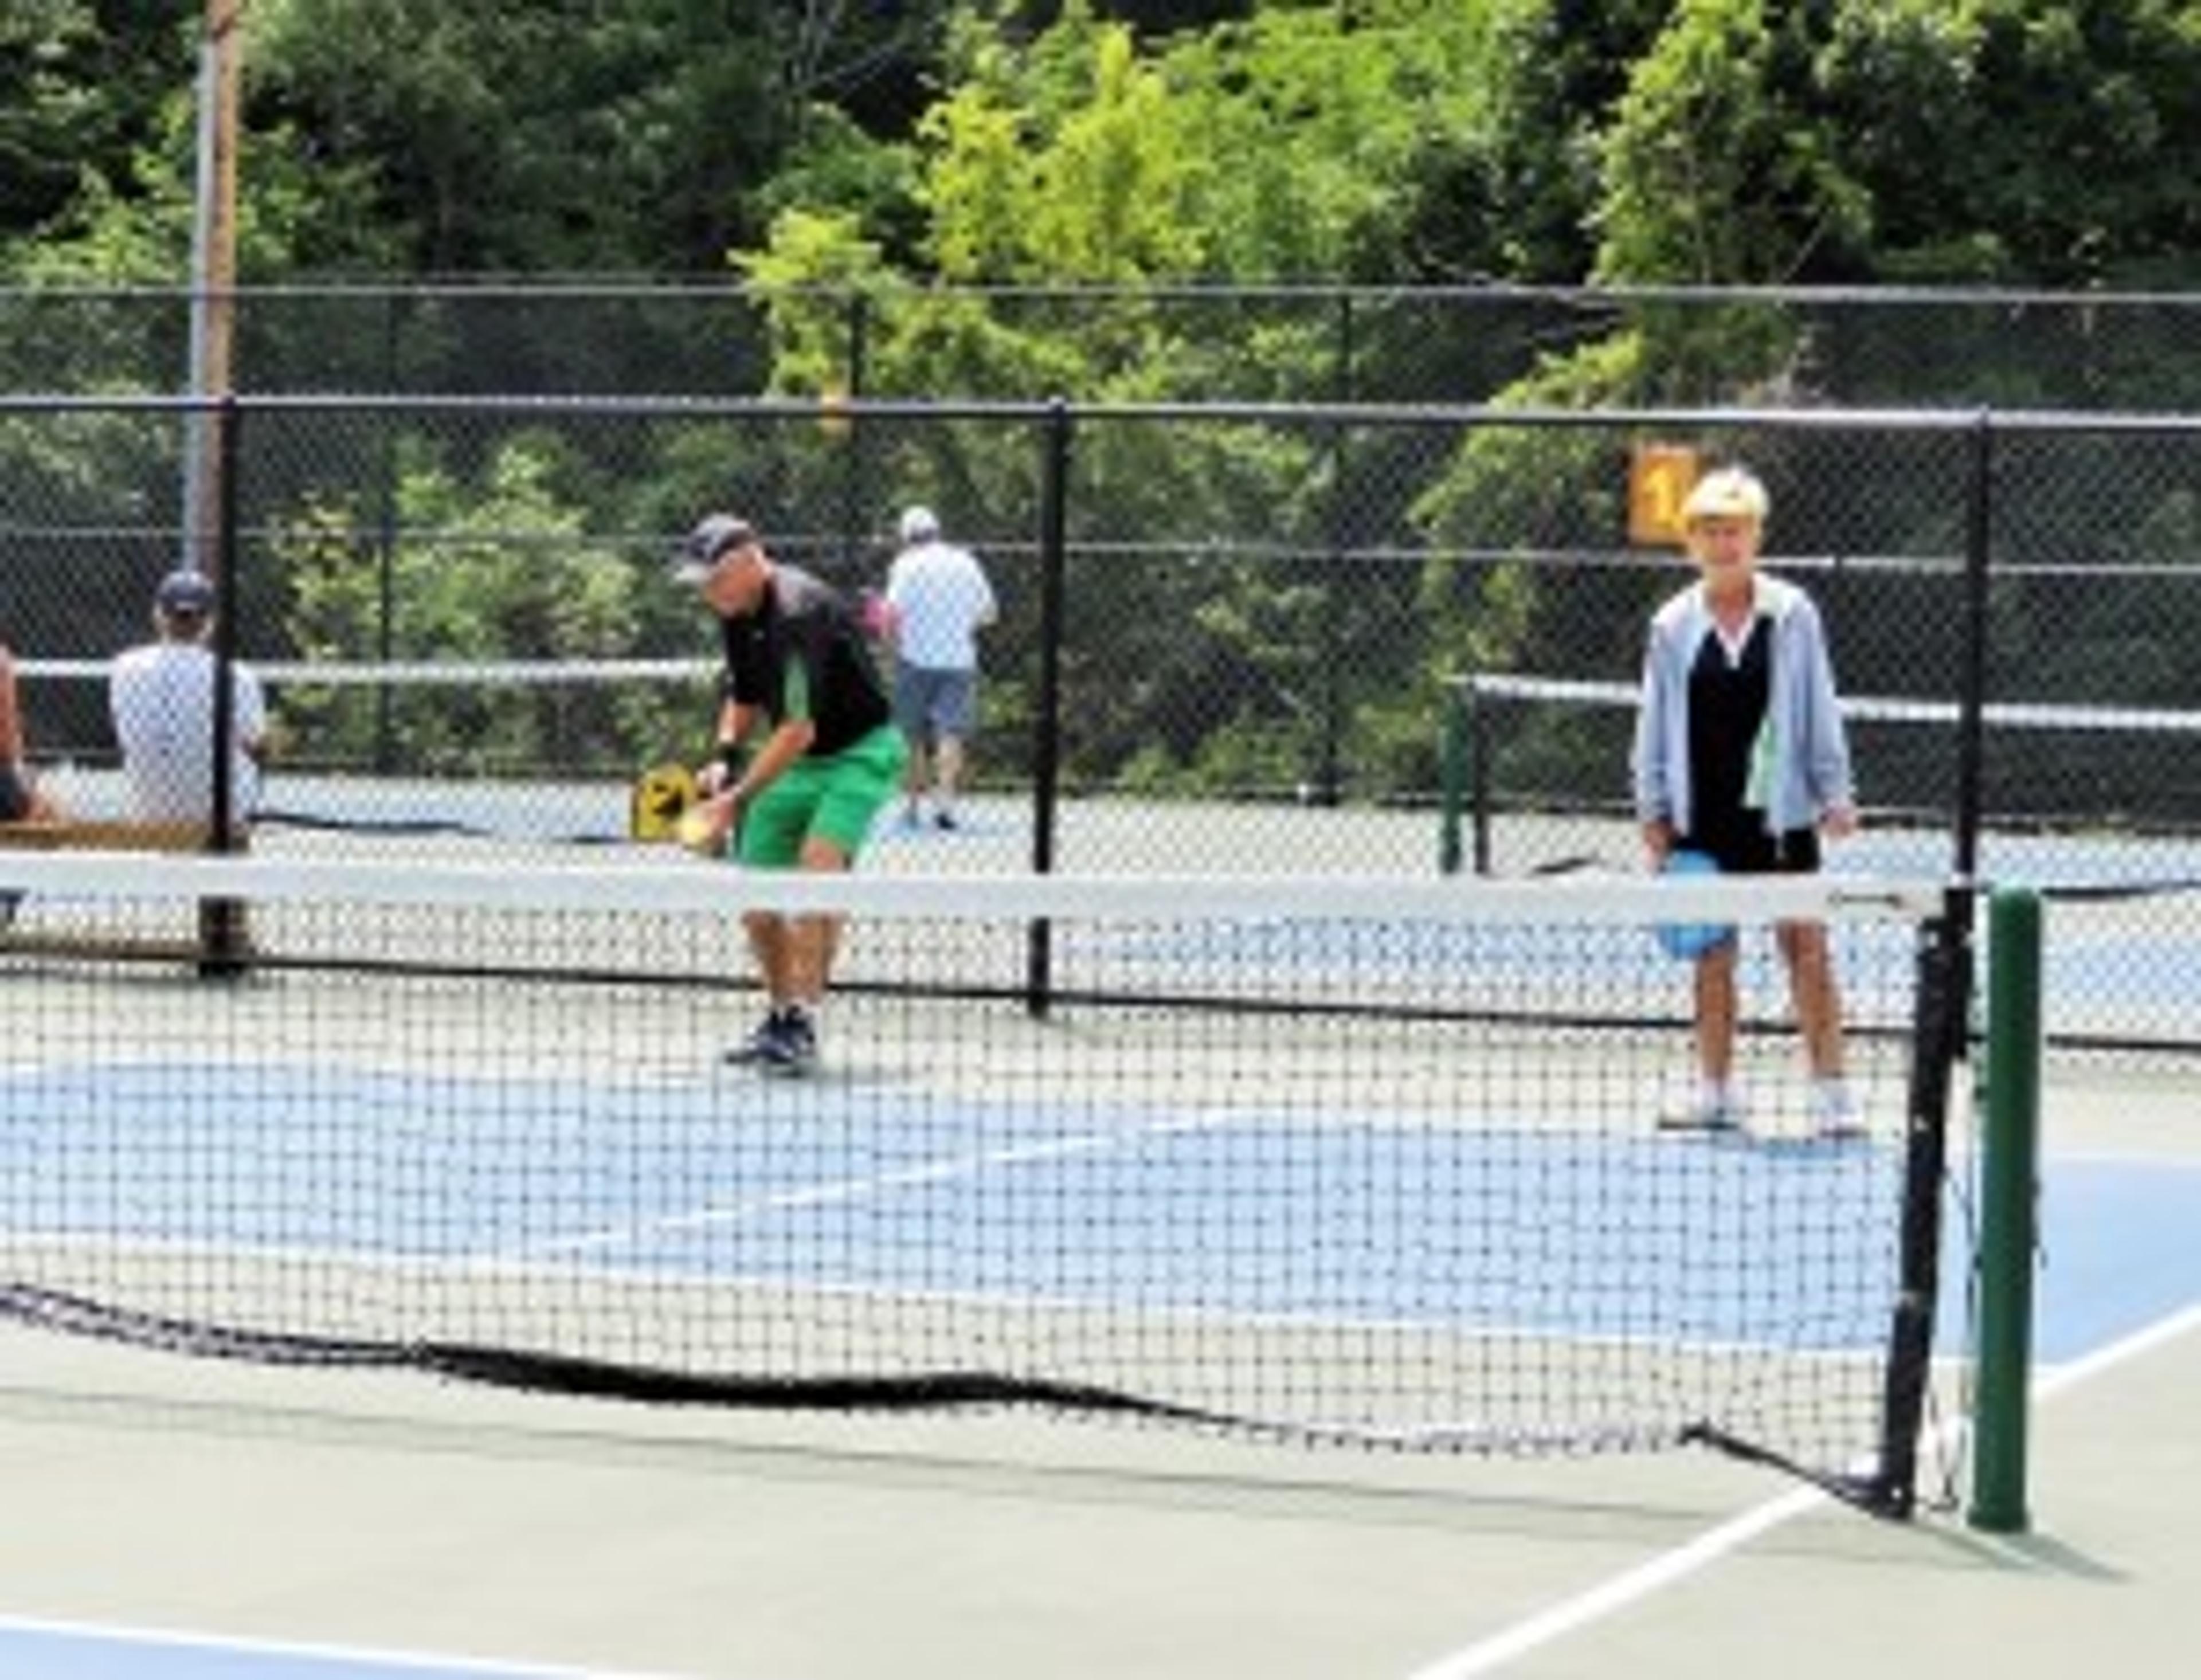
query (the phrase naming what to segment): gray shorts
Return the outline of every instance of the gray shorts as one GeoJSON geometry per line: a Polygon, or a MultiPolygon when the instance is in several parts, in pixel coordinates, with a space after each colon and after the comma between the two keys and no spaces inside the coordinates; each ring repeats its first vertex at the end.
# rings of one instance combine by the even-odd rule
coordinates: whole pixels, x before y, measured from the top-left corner
{"type": "Polygon", "coordinates": [[[968,737],[975,723],[977,673],[969,669],[926,667],[904,664],[897,667],[895,680],[894,707],[895,720],[906,735],[915,740],[968,737]]]}

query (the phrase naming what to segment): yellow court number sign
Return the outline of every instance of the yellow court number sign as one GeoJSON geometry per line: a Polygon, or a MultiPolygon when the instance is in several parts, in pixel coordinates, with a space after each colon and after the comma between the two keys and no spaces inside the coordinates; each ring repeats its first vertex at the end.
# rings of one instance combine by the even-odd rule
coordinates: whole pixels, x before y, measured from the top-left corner
{"type": "Polygon", "coordinates": [[[1640,442],[1633,447],[1629,462],[1628,537],[1631,543],[1645,546],[1676,546],[1684,543],[1682,506],[1700,475],[1699,452],[1691,446],[1640,442]]]}

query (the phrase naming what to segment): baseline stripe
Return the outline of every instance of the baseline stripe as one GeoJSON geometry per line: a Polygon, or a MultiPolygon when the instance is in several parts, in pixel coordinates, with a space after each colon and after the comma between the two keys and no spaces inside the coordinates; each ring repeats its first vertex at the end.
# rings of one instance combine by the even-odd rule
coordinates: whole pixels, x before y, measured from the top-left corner
{"type": "MultiPolygon", "coordinates": [[[[1514,1659],[1575,1633],[1705,1568],[1753,1540],[1828,1501],[1829,1496],[1815,1488],[1804,1488],[1760,1505],[1676,1548],[1414,1672],[1409,1680],[1464,1680],[1495,1672],[1514,1659]]],[[[2031,1390],[2035,1400],[2051,1400],[2124,1363],[2201,1329],[2201,1303],[2196,1303],[2082,1358],[2037,1375],[2031,1390]]],[[[1937,1451],[1961,1438],[1970,1420],[1960,1418],[1933,1433],[1937,1451]]]]}

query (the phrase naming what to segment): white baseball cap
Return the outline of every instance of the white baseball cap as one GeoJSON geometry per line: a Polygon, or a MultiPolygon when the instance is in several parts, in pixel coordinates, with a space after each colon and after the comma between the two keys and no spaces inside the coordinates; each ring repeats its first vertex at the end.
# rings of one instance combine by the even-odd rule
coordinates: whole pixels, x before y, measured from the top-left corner
{"type": "Polygon", "coordinates": [[[909,507],[900,515],[899,528],[901,540],[906,543],[913,543],[934,539],[939,537],[942,528],[937,515],[928,507],[920,504],[909,507]]]}

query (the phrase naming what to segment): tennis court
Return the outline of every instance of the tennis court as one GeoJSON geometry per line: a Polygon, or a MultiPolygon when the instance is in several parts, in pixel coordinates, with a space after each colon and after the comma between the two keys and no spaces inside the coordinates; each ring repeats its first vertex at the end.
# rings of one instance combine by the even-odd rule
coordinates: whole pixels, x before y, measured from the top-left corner
{"type": "MultiPolygon", "coordinates": [[[[1850,949],[1863,1023],[1858,1070],[1881,1123],[1867,1140],[1809,1139],[1785,1109],[1789,1045],[1752,1045],[1770,1137],[1655,1139],[1642,1107],[1677,1049],[1670,1024],[1577,1036],[1447,1019],[1338,1029],[1329,1016],[1187,1029],[1179,1013],[1028,1019],[1010,996],[953,1004],[861,991],[835,1008],[832,1068],[814,1084],[781,1088],[714,1063],[746,1003],[705,988],[592,993],[585,1017],[534,1012],[513,982],[488,1027],[436,981],[375,990],[310,971],[222,989],[157,970],[107,976],[65,1010],[42,970],[36,1015],[7,976],[6,1168],[15,1275],[179,1316],[218,1300],[249,1330],[311,1312],[343,1335],[546,1335],[590,1354],[664,1360],[719,1331],[729,1295],[764,1340],[703,1347],[707,1366],[778,1348],[795,1373],[923,1367],[942,1348],[1051,1346],[1077,1374],[1159,1385],[1241,1418],[1423,1431],[1461,1421],[1452,1411],[1340,1412],[1457,1361],[1488,1376],[1490,1347],[1558,1394],[1616,1389],[1642,1407],[1716,1368],[1780,1414],[1783,1384],[1810,1372],[1813,1424],[1877,1402],[1876,1383],[1817,1384],[1884,1331],[1887,1256],[1845,1238],[1890,1223],[1900,1191],[1902,942],[1869,926],[1850,949]],[[1856,1289],[1854,1311],[1795,1341],[1794,1304],[1856,1289]],[[1400,1235],[1452,1230],[1476,1263],[1398,1252],[1400,1235]],[[1611,1354],[1655,1338],[1682,1350],[1652,1367],[1611,1354]],[[302,993],[328,1042],[291,1039],[302,993]],[[1516,1208],[1498,1266],[1481,1232],[1516,1208]]],[[[16,1495],[0,1535],[0,1672],[124,1675],[426,1673],[1398,1675],[1677,1673],[1778,1660],[1797,1674],[1939,1671],[2000,1627],[1997,1665],[2022,1676],[2129,1653],[2122,1671],[2152,1672],[2196,1565],[2175,1491],[2193,1466],[2201,1160],[2191,1074],[2067,1058],[2051,1067],[2038,1352],[2068,1391],[2041,1407],[2036,1535],[1993,1541],[1935,1503],[1963,1467],[1958,1442],[1928,1451],[1919,1522],[1877,1523],[1778,1474],[1697,1449],[1635,1453],[1594,1438],[1528,1457],[1312,1448],[1250,1431],[1127,1428],[1014,1406],[976,1415],[637,1406],[439,1382],[413,1370],[178,1357],[126,1337],[9,1330],[0,1431],[16,1495]]],[[[1403,996],[1464,968],[1488,996],[1639,1008],[1641,964],[1589,944],[1550,953],[1470,937],[1297,936],[1286,919],[1233,918],[1228,937],[1065,929],[1055,957],[1065,989],[1128,984],[1403,996]]],[[[1946,1203],[1937,1427],[1962,1403],[1963,1196],[1946,1203]]],[[[730,940],[673,949],[636,929],[658,982],[738,958],[730,940]]],[[[481,939],[426,909],[393,923],[411,950],[481,939]]],[[[255,930],[279,945],[291,907],[255,908],[255,930]]],[[[1501,1428],[1533,1435],[1549,1395],[1501,1428]]]]}
{"type": "MultiPolygon", "coordinates": [[[[80,1348],[46,1383],[11,1377],[0,1411],[15,1497],[3,1535],[11,1611],[49,1624],[0,1628],[0,1662],[9,1672],[144,1676],[460,1673],[493,1659],[524,1671],[790,1676],[899,1672],[1207,1675],[1675,1674],[1772,1660],[1800,1675],[1960,1670],[1987,1644],[2002,1672],[2048,1676],[2089,1661],[2134,1673],[2177,1671],[2195,1553],[2184,1495],[2198,1461],[2189,1399],[2198,1377],[2192,1249],[2158,1221],[2192,1223],[2198,1162],[2132,1160],[2112,1131],[2102,1161],[2051,1166],[2042,1339],[2074,1381],[2039,1408],[2038,1534],[1998,1542],[1937,1514],[1905,1527],[1875,1523],[1719,1460],[1607,1459],[1558,1464],[1347,1459],[1057,1424],[678,1418],[349,1377],[341,1398],[300,1374],[193,1366],[189,1382],[109,1348],[80,1348]],[[2096,1369],[2114,1330],[2179,1325],[2161,1345],[2096,1369]],[[2131,1283],[2110,1324],[2092,1297],[2100,1278],[2131,1283]]],[[[2190,1093],[2120,1096],[2110,1125],[2190,1124],[2190,1093]]]]}

